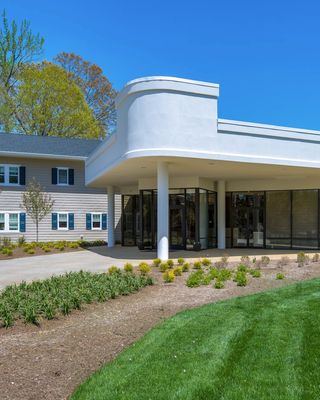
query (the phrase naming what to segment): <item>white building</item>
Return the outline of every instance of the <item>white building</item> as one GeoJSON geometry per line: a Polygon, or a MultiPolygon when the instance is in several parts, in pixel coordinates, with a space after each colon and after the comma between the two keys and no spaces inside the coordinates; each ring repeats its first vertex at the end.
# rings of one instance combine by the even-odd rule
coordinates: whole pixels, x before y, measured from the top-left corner
{"type": "Polygon", "coordinates": [[[117,99],[118,124],[116,133],[101,144],[86,160],[86,185],[95,188],[108,187],[108,222],[109,246],[113,246],[114,215],[114,194],[122,194],[122,245],[136,245],[140,248],[157,248],[160,259],[167,259],[169,248],[201,249],[211,247],[300,248],[319,249],[320,132],[307,130],[219,119],[218,114],[219,85],[210,83],[167,77],[149,77],[131,81],[122,89],[117,99]]]}

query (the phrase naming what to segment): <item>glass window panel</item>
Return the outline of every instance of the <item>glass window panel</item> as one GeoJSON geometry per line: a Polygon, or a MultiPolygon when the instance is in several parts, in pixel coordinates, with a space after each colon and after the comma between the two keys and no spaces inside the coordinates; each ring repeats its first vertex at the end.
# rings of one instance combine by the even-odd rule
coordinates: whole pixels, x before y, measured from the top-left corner
{"type": "Polygon", "coordinates": [[[101,227],[101,214],[92,214],[92,228],[95,229],[100,229],[101,227]]]}
{"type": "Polygon", "coordinates": [[[59,228],[62,229],[66,229],[68,226],[68,215],[64,213],[60,213],[59,216],[59,228]]]}
{"type": "Polygon", "coordinates": [[[229,248],[231,247],[231,228],[232,228],[231,224],[232,204],[232,198],[231,193],[226,193],[226,247],[229,248]]]}
{"type": "Polygon", "coordinates": [[[68,184],[68,170],[66,169],[58,169],[58,183],[61,184],[68,184]]]}
{"type": "Polygon", "coordinates": [[[12,184],[18,184],[19,182],[19,168],[17,167],[9,167],[9,183],[12,184]]]}
{"type": "Polygon", "coordinates": [[[6,214],[2,213],[0,215],[0,231],[4,231],[5,229],[5,215],[6,214]]]}
{"type": "Polygon", "coordinates": [[[17,231],[18,229],[18,214],[16,213],[12,214],[9,214],[9,230],[12,231],[17,231]]]}
{"type": "Polygon", "coordinates": [[[130,246],[135,245],[136,241],[136,235],[135,231],[136,227],[136,195],[123,195],[123,216],[122,214],[123,221],[123,245],[130,246]]]}
{"type": "Polygon", "coordinates": [[[266,245],[268,248],[279,247],[286,247],[290,246],[291,228],[291,200],[290,191],[271,191],[266,193],[266,245]]]}
{"type": "Polygon", "coordinates": [[[199,231],[201,248],[206,249],[208,245],[208,206],[207,195],[207,191],[205,190],[200,189],[199,192],[199,231]]]}
{"type": "Polygon", "coordinates": [[[193,247],[196,241],[196,199],[195,190],[193,189],[187,189],[186,192],[186,248],[189,249],[193,249],[193,247]]]}
{"type": "Polygon", "coordinates": [[[4,166],[0,166],[0,183],[4,183],[5,181],[5,168],[4,166]]]}
{"type": "Polygon", "coordinates": [[[216,217],[217,219],[216,212],[216,203],[217,205],[216,197],[216,193],[212,192],[208,192],[208,247],[216,247],[217,243],[216,242],[216,217]]]}
{"type": "Polygon", "coordinates": [[[297,190],[292,192],[292,246],[295,247],[314,248],[318,247],[317,241],[318,235],[318,190],[297,190]]]}
{"type": "Polygon", "coordinates": [[[142,213],[143,235],[143,244],[142,242],[143,247],[151,248],[153,247],[152,238],[153,238],[152,233],[152,215],[153,211],[152,202],[152,191],[143,191],[142,198],[143,203],[142,206],[142,213]]]}

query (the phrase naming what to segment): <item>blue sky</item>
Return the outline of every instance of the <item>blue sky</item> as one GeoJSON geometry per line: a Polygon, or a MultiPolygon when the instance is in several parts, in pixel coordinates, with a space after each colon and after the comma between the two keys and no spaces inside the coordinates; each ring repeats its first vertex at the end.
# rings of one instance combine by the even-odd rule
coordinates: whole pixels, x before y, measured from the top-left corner
{"type": "Polygon", "coordinates": [[[99,65],[118,90],[128,80],[149,75],[168,75],[220,83],[219,117],[315,129],[320,129],[320,2],[316,0],[297,1],[293,0],[196,0],[127,1],[89,0],[57,0],[53,1],[35,0],[0,0],[0,7],[6,9],[8,17],[19,21],[24,18],[31,22],[32,30],[40,33],[45,39],[45,51],[43,57],[50,60],[60,51],[74,52],[99,65]]]}

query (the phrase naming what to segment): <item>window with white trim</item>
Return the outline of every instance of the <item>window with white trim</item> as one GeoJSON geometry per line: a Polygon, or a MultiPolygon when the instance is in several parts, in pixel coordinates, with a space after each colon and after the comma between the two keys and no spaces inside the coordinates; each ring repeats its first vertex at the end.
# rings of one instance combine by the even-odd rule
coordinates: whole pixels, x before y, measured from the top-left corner
{"type": "Polygon", "coordinates": [[[92,224],[91,229],[94,230],[101,230],[102,228],[102,214],[100,213],[91,213],[92,219],[91,217],[92,224]]]}
{"type": "Polygon", "coordinates": [[[20,166],[16,165],[0,165],[0,185],[19,185],[20,173],[20,166]]]}
{"type": "Polygon", "coordinates": [[[58,225],[58,230],[68,230],[68,213],[57,213],[58,225]]]}
{"type": "Polygon", "coordinates": [[[57,168],[57,184],[60,185],[68,185],[68,168],[57,168]]]}
{"type": "Polygon", "coordinates": [[[0,232],[19,232],[19,227],[20,213],[18,212],[0,212],[0,232]]]}

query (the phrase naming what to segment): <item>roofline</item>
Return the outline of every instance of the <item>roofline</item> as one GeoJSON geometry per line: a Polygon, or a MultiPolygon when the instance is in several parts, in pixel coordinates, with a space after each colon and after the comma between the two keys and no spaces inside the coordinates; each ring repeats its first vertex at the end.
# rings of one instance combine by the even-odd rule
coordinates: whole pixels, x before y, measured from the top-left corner
{"type": "Polygon", "coordinates": [[[21,152],[5,151],[0,151],[0,156],[7,157],[19,157],[30,158],[51,159],[76,160],[83,161],[84,161],[89,157],[85,156],[77,156],[63,155],[59,155],[40,153],[21,152]]]}

